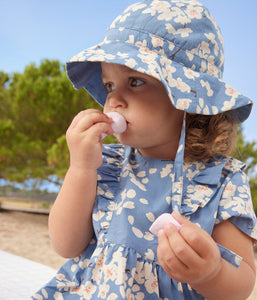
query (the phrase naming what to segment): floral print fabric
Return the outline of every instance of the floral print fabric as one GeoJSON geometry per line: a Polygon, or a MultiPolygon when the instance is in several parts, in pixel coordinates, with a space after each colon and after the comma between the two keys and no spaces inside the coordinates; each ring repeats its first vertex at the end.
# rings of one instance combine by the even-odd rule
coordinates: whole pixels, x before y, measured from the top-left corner
{"type": "MultiPolygon", "coordinates": [[[[166,299],[204,299],[201,295],[197,294],[188,284],[177,282],[168,277],[158,262],[156,250],[158,242],[156,237],[149,232],[149,227],[160,214],[173,211],[173,205],[175,200],[171,198],[172,185],[174,178],[174,162],[143,157],[137,150],[119,145],[105,145],[103,151],[103,163],[98,172],[98,184],[97,195],[93,213],[93,220],[95,235],[88,247],[82,255],[68,261],[61,268],[56,275],[47,285],[34,295],[31,299],[136,299],[166,299]]],[[[214,226],[223,221],[228,219],[241,230],[254,239],[257,239],[257,225],[251,202],[249,187],[246,176],[243,172],[244,164],[234,159],[225,157],[210,162],[206,165],[200,162],[190,165],[184,165],[183,200],[175,205],[187,218],[211,234],[214,226]]],[[[219,246],[221,254],[224,258],[235,266],[240,266],[241,258],[227,249],[219,246]]]]}

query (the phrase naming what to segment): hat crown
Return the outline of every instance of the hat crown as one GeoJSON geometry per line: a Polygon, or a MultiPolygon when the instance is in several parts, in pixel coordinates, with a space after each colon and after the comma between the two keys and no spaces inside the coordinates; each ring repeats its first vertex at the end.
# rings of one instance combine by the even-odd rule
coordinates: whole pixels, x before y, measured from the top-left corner
{"type": "Polygon", "coordinates": [[[222,34],[216,22],[206,7],[194,0],[172,0],[166,1],[150,0],[146,0],[130,6],[113,21],[106,34],[106,39],[112,41],[121,41],[134,44],[140,48],[144,47],[160,55],[164,56],[198,72],[207,73],[221,79],[223,74],[224,64],[224,48],[222,34]]]}

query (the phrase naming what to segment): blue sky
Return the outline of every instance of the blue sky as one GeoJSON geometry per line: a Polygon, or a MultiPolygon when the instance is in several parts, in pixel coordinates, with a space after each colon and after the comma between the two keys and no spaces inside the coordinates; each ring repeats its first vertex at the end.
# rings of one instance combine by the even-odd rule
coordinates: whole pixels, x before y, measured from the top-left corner
{"type": "MultiPolygon", "coordinates": [[[[32,62],[39,64],[42,59],[57,59],[63,63],[82,50],[100,42],[106,29],[117,15],[130,4],[139,2],[136,0],[41,0],[0,0],[0,69],[6,73],[23,72],[25,67],[32,62]]],[[[225,42],[225,65],[224,80],[236,89],[252,99],[256,102],[250,117],[243,125],[245,139],[249,141],[257,141],[257,18],[256,14],[257,8],[257,0],[242,1],[236,0],[200,0],[208,7],[221,28],[225,42]]]]}

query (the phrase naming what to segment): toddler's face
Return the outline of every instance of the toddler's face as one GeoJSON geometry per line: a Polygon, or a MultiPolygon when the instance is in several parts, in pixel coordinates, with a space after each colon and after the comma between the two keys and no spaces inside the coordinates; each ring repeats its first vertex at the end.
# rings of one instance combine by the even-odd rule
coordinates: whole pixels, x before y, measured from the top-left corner
{"type": "Polygon", "coordinates": [[[104,112],[116,111],[122,114],[125,118],[128,124],[127,130],[124,133],[116,135],[121,143],[137,148],[144,156],[166,159],[174,159],[176,153],[180,135],[183,117],[183,111],[178,110],[173,107],[162,83],[153,77],[136,71],[124,66],[106,63],[102,63],[102,79],[108,93],[104,108],[104,112]]]}

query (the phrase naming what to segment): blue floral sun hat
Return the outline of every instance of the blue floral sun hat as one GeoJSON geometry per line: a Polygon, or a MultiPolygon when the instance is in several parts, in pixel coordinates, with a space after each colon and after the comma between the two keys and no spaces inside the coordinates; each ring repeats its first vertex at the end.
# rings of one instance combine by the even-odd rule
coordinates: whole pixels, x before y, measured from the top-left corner
{"type": "Polygon", "coordinates": [[[210,115],[214,115],[222,112],[229,111],[237,122],[242,122],[249,116],[253,102],[222,81],[224,62],[224,54],[223,39],[219,27],[206,7],[194,0],[171,0],[167,1],[147,0],[129,6],[122,14],[117,17],[108,29],[102,42],[95,46],[81,52],[70,60],[67,64],[67,74],[76,89],[85,88],[99,104],[104,105],[107,93],[101,79],[101,61],[123,65],[138,71],[152,76],[160,80],[165,87],[173,106],[178,109],[191,113],[210,115]]]}

